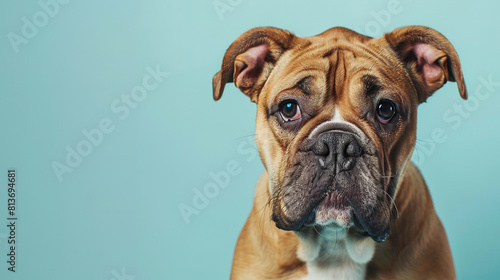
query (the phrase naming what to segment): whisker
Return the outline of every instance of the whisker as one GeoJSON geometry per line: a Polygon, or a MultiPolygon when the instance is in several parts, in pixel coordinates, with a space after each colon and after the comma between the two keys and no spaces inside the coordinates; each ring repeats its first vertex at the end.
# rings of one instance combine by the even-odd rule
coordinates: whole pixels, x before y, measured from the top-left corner
{"type": "Polygon", "coordinates": [[[320,233],[316,227],[318,227],[314,225],[313,228],[319,236],[326,238],[326,236],[324,236],[320,233]]]}
{"type": "Polygon", "coordinates": [[[252,136],[254,136],[257,134],[248,134],[250,135],[246,135],[234,138],[233,141],[235,140],[239,140],[244,138],[248,138],[252,136]]]}
{"type": "Polygon", "coordinates": [[[391,200],[392,205],[394,205],[394,207],[396,210],[396,214],[397,216],[395,217],[399,218],[399,212],[396,204],[393,198],[384,190],[383,190],[384,192],[391,200]]]}

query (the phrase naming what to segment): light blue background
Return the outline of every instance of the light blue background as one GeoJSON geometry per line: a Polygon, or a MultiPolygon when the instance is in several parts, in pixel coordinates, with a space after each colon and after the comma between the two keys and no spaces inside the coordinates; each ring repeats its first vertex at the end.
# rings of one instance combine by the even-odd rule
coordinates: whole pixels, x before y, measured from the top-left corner
{"type": "MultiPolygon", "coordinates": [[[[16,54],[7,36],[11,32],[21,35],[24,17],[30,19],[43,8],[35,1],[3,1],[0,5],[0,120],[0,273],[0,279],[99,279],[106,280],[134,276],[136,280],[155,279],[228,279],[234,246],[251,207],[255,183],[263,168],[248,139],[254,132],[255,106],[232,85],[228,85],[222,99],[216,103],[212,100],[211,78],[220,66],[225,50],[244,31],[257,26],[274,26],[287,29],[302,37],[314,35],[334,26],[345,26],[376,37],[397,27],[416,24],[433,27],[448,37],[459,53],[470,97],[478,92],[489,93],[480,83],[480,78],[500,82],[498,47],[500,30],[498,1],[424,1],[398,0],[400,12],[377,22],[377,13],[387,8],[389,1],[279,1],[219,0],[232,8],[219,16],[212,1],[71,1],[61,8],[16,54]],[[95,129],[104,118],[110,119],[115,127],[72,172],[63,175],[63,181],[59,182],[51,166],[54,160],[64,164],[67,145],[73,148],[85,138],[81,131],[95,129]],[[13,167],[17,169],[18,181],[17,273],[7,272],[6,241],[7,193],[6,170],[13,167]],[[240,173],[230,177],[230,183],[186,224],[178,208],[180,204],[191,205],[194,193],[213,181],[209,173],[223,171],[232,160],[238,163],[240,173]],[[158,66],[169,75],[123,120],[109,108],[113,102],[139,85],[148,73],[145,68],[158,66]]],[[[491,93],[455,125],[442,115],[462,103],[455,83],[449,83],[419,109],[418,146],[415,158],[428,184],[438,213],[447,230],[459,279],[495,279],[499,273],[500,193],[499,183],[500,133],[498,115],[500,86],[493,87],[491,93]],[[434,129],[442,129],[447,137],[443,143],[431,141],[434,129]]]]}

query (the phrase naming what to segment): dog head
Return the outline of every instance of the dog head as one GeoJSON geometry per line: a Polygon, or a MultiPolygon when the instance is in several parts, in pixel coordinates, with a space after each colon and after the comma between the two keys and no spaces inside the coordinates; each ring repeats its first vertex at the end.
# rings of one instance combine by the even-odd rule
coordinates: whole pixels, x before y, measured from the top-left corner
{"type": "Polygon", "coordinates": [[[257,105],[256,141],[261,158],[270,177],[269,188],[274,221],[279,229],[296,230],[313,225],[345,227],[352,227],[376,241],[384,241],[389,234],[393,200],[403,171],[412,154],[416,139],[417,107],[448,81],[456,81],[462,98],[468,97],[457,53],[445,37],[433,29],[420,26],[398,28],[380,38],[371,38],[338,26],[316,36],[300,38],[287,31],[269,27],[251,29],[239,37],[229,48],[224,57],[221,69],[213,78],[213,97],[220,100],[226,83],[232,82],[257,105]]]}

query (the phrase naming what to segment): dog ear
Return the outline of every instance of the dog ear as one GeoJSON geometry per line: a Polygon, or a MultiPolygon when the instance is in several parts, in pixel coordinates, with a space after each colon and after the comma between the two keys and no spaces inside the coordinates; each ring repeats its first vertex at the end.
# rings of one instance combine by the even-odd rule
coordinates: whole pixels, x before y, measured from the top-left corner
{"type": "Polygon", "coordinates": [[[460,94],[463,99],[467,99],[467,92],[458,55],[450,42],[440,33],[433,29],[422,26],[410,26],[396,29],[393,32],[383,35],[393,50],[397,52],[401,60],[405,65],[411,76],[419,94],[419,103],[425,102],[435,91],[443,86],[448,81],[457,82],[460,94]]]}
{"type": "Polygon", "coordinates": [[[295,36],[290,32],[276,28],[270,27],[258,27],[247,31],[234,41],[228,49],[223,59],[221,70],[214,75],[213,80],[213,99],[218,101],[221,97],[226,83],[230,82],[234,82],[236,86],[254,102],[257,103],[258,96],[276,62],[285,50],[289,49],[295,36]]]}

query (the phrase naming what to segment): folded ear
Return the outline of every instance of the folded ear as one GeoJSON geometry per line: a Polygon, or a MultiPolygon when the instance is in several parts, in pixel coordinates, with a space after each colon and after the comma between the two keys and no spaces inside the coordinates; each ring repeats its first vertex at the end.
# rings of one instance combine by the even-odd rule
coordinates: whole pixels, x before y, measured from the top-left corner
{"type": "Polygon", "coordinates": [[[443,86],[447,81],[457,82],[460,94],[463,99],[467,99],[467,92],[460,64],[459,58],[452,44],[440,33],[433,29],[422,26],[410,26],[408,27],[399,28],[384,36],[394,51],[396,51],[412,77],[419,95],[419,103],[423,102],[437,90],[443,86]]]}
{"type": "Polygon", "coordinates": [[[276,63],[283,52],[291,47],[294,35],[287,31],[271,27],[261,27],[251,29],[243,34],[233,42],[226,52],[222,63],[221,70],[214,75],[213,80],[213,99],[218,101],[221,97],[226,83],[232,82],[254,102],[257,102],[258,96],[270,73],[276,63]]]}

